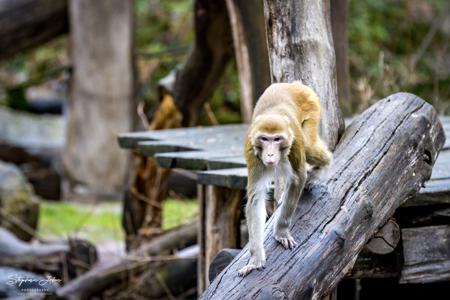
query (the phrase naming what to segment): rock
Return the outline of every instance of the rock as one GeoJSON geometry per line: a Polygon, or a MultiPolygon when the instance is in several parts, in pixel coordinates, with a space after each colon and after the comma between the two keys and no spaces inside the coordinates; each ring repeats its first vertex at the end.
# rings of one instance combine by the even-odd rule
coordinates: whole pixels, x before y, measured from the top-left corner
{"type": "Polygon", "coordinates": [[[39,202],[34,192],[32,187],[21,172],[15,165],[6,163],[0,161],[0,225],[6,228],[16,235],[20,239],[27,241],[31,240],[37,227],[39,208],[39,202]]]}

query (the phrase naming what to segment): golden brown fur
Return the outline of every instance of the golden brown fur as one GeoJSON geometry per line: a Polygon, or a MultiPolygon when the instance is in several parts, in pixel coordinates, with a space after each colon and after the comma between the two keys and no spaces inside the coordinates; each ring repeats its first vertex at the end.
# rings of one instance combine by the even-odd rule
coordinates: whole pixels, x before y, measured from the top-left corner
{"type": "Polygon", "coordinates": [[[316,93],[309,87],[299,82],[291,83],[278,83],[270,85],[259,99],[255,107],[252,120],[247,133],[245,148],[245,158],[247,162],[248,172],[247,199],[246,213],[249,232],[249,239],[251,256],[248,264],[239,271],[240,276],[245,276],[253,270],[263,267],[265,262],[265,255],[263,244],[264,223],[266,216],[266,210],[262,203],[266,201],[269,182],[275,182],[275,189],[282,188],[284,192],[275,194],[282,195],[280,200],[281,204],[274,224],[274,237],[286,248],[293,248],[296,243],[288,229],[292,215],[305,184],[306,178],[306,163],[318,168],[329,164],[332,156],[318,135],[318,131],[320,119],[320,102],[316,93]],[[268,153],[269,146],[271,152],[265,156],[260,153],[268,153]]]}

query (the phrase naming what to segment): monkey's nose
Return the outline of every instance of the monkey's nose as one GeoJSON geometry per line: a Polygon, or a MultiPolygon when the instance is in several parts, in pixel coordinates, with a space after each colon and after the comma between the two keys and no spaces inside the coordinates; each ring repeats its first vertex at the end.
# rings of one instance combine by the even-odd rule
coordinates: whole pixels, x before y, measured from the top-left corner
{"type": "Polygon", "coordinates": [[[274,153],[269,153],[267,154],[269,158],[270,157],[274,156],[274,153]]]}

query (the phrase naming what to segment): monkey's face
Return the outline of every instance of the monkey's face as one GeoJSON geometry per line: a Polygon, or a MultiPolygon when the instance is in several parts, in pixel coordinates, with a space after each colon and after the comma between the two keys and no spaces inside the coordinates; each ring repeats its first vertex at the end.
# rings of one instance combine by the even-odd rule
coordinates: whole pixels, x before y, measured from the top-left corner
{"type": "Polygon", "coordinates": [[[255,144],[255,152],[260,159],[266,167],[272,167],[277,166],[281,159],[285,156],[285,152],[288,147],[286,138],[282,135],[276,134],[269,134],[265,133],[257,136],[255,144]]]}

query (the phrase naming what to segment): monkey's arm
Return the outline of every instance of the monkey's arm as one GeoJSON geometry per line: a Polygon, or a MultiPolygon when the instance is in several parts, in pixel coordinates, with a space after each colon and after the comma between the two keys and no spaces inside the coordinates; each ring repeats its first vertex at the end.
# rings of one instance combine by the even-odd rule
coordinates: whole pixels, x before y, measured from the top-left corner
{"type": "Polygon", "coordinates": [[[293,213],[297,207],[298,201],[305,185],[306,177],[306,165],[303,151],[298,143],[294,143],[291,152],[292,155],[288,163],[287,161],[282,167],[283,171],[286,175],[285,190],[282,195],[281,204],[280,208],[276,211],[276,217],[274,225],[274,231],[275,239],[288,249],[292,249],[296,244],[296,243],[289,230],[290,225],[293,213]]]}
{"type": "Polygon", "coordinates": [[[247,202],[245,211],[249,235],[250,258],[248,264],[239,270],[239,276],[245,276],[251,272],[252,270],[261,268],[264,266],[266,258],[263,244],[264,238],[264,228],[266,217],[266,202],[268,187],[266,180],[262,175],[262,171],[258,171],[258,163],[255,158],[247,161],[249,170],[247,190],[247,202]]]}

